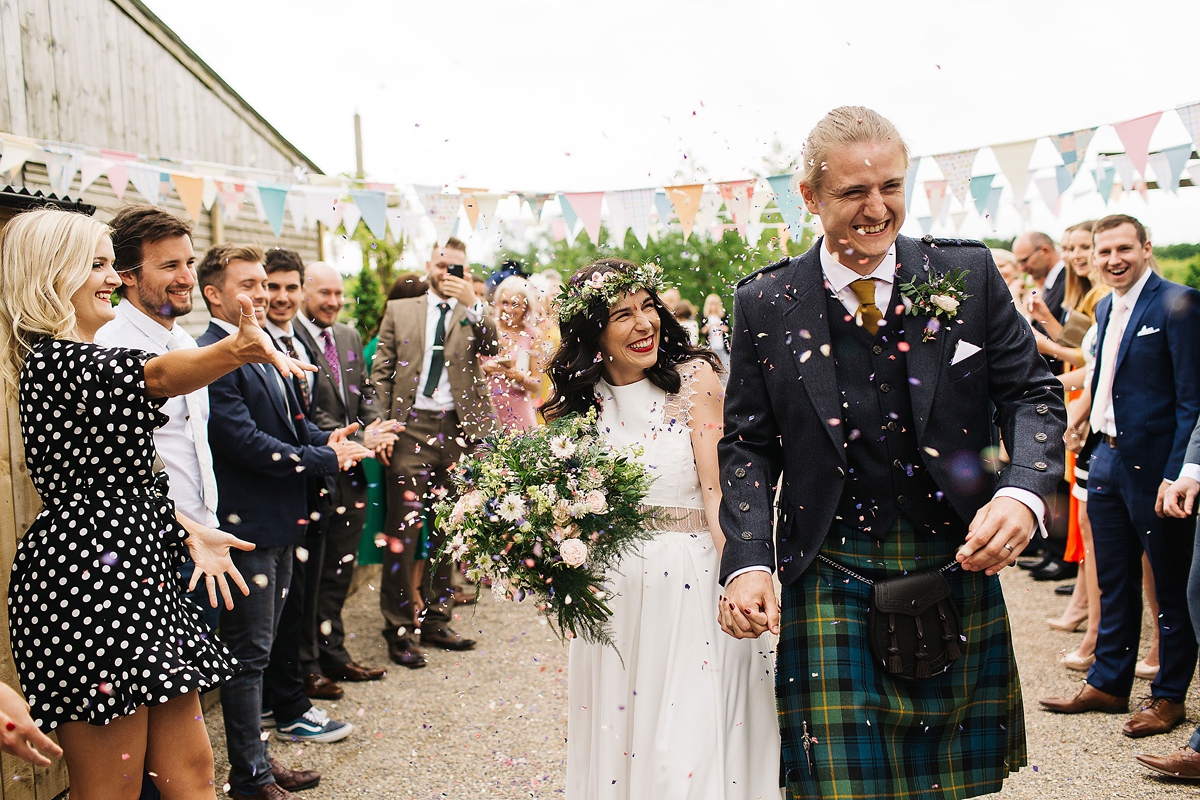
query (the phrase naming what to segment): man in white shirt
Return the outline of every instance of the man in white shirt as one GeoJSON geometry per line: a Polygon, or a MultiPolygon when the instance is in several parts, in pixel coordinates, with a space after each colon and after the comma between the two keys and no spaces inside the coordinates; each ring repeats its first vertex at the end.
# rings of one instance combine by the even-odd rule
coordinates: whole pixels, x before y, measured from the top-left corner
{"type": "MultiPolygon", "coordinates": [[[[196,261],[189,223],[150,204],[123,207],[110,222],[117,269],[122,279],[115,319],[104,325],[96,335],[96,342],[107,347],[124,347],[159,354],[175,349],[196,347],[196,341],[174,320],[192,311],[192,292],[196,282],[196,261]]],[[[185,396],[168,398],[161,408],[169,421],[154,433],[155,446],[169,476],[169,496],[181,514],[210,527],[217,527],[217,490],[207,436],[209,403],[207,387],[185,396]]],[[[216,627],[220,612],[209,605],[203,584],[192,593],[210,629],[216,627]]],[[[187,581],[194,566],[190,562],[180,569],[187,581]]]]}

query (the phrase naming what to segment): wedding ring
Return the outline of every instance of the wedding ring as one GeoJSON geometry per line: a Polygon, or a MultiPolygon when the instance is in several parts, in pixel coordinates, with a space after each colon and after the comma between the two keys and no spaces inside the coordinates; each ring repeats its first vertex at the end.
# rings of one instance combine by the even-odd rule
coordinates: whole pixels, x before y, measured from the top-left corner
{"type": "Polygon", "coordinates": [[[1011,552],[1012,552],[1016,549],[1010,544],[1006,543],[1005,545],[1004,543],[1004,547],[1011,552]]]}

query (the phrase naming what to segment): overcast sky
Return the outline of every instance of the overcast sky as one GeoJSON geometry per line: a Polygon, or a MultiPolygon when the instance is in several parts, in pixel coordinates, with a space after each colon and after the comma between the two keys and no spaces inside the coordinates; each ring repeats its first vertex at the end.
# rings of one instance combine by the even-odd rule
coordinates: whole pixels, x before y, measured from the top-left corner
{"type": "MultiPolygon", "coordinates": [[[[329,174],[354,170],[353,113],[362,113],[366,170],[375,180],[508,190],[575,191],[646,187],[699,179],[730,180],[772,171],[762,161],[776,141],[794,155],[813,123],[832,106],[851,103],[872,106],[896,122],[915,154],[929,154],[1024,139],[1118,121],[1200,100],[1195,53],[1194,4],[1180,0],[1129,2],[932,2],[882,3],[614,0],[603,2],[512,0],[433,2],[292,0],[286,4],[261,0],[146,0],[150,8],[289,140],[329,174]]],[[[1200,188],[1185,188],[1179,197],[1126,197],[1115,207],[1144,218],[1162,241],[1200,241],[1200,188]]],[[[1105,211],[1095,195],[1067,200],[1060,220],[1034,199],[1031,224],[1050,229],[1105,211]]],[[[1184,143],[1186,132],[1172,111],[1163,117],[1151,148],[1184,143]]],[[[1091,150],[1122,150],[1110,128],[1100,130],[1091,150]]],[[[1024,225],[1010,205],[997,224],[1008,235],[1024,225]]],[[[1033,167],[1056,164],[1054,150],[1041,143],[1033,167]]],[[[963,235],[989,234],[972,212],[963,235]]],[[[990,154],[981,154],[974,173],[995,171],[990,154]]],[[[917,196],[912,215],[924,213],[924,198],[917,196]]],[[[927,163],[918,179],[939,177],[927,163]]],[[[1088,177],[1077,182],[1073,192],[1092,186],[1088,177]]]]}

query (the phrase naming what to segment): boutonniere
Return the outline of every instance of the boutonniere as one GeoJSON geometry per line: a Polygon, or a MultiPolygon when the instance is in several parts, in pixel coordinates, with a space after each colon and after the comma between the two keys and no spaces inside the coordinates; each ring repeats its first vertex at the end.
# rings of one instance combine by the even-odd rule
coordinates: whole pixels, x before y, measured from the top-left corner
{"type": "Polygon", "coordinates": [[[926,265],[927,280],[919,284],[915,276],[900,287],[902,296],[911,301],[906,314],[928,316],[929,320],[924,329],[922,342],[934,340],[944,321],[948,321],[956,316],[962,303],[971,296],[965,293],[965,281],[968,271],[958,267],[945,274],[938,274],[926,265]]]}

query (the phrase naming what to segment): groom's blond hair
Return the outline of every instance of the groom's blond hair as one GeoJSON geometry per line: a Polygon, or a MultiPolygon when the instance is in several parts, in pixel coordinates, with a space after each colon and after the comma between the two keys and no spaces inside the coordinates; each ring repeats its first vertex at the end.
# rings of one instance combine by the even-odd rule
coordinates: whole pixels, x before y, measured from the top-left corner
{"type": "Polygon", "coordinates": [[[815,191],[820,190],[829,153],[834,147],[859,143],[873,143],[880,144],[892,141],[900,145],[904,155],[906,169],[909,163],[909,154],[907,146],[894,124],[874,110],[860,106],[842,106],[832,110],[810,131],[803,145],[801,182],[808,185],[815,191]]]}

